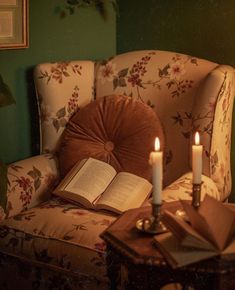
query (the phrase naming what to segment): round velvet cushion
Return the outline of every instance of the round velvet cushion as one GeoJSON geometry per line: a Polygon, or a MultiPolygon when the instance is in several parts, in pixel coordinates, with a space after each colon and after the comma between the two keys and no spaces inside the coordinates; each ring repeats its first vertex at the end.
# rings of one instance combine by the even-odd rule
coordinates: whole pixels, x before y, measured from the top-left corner
{"type": "Polygon", "coordinates": [[[142,102],[126,96],[116,96],[112,95],[104,97],[92,102],[85,107],[79,110],[70,120],[62,136],[61,143],[59,150],[59,163],[62,177],[79,161],[85,158],[92,157],[106,162],[112,165],[118,172],[123,171],[129,172],[145,178],[151,180],[152,171],[148,161],[150,152],[154,150],[154,141],[157,136],[160,138],[162,149],[164,142],[164,136],[162,127],[159,119],[155,112],[147,105],[142,102]]]}

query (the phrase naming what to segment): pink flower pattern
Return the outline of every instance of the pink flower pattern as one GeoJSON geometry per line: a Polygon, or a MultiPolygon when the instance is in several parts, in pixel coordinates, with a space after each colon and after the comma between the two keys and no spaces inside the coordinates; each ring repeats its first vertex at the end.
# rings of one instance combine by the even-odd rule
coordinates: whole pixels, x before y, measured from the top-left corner
{"type": "Polygon", "coordinates": [[[181,78],[186,72],[184,66],[184,64],[178,61],[175,62],[171,64],[170,65],[169,70],[168,68],[169,78],[171,79],[179,81],[181,78]]]}

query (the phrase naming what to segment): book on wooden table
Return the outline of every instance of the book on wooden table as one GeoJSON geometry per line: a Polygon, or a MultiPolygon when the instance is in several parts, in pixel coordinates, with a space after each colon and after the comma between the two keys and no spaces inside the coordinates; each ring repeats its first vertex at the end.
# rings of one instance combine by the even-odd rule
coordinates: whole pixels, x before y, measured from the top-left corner
{"type": "Polygon", "coordinates": [[[181,201],[184,209],[189,219],[189,223],[180,218],[170,211],[165,210],[162,218],[163,222],[169,230],[169,232],[154,237],[154,241],[157,246],[171,266],[175,268],[183,266],[213,257],[219,255],[225,255],[229,258],[235,258],[235,206],[227,205],[207,195],[206,196],[199,209],[195,210],[190,204],[185,201],[181,201]]]}
{"type": "Polygon", "coordinates": [[[109,164],[99,160],[91,158],[83,160],[79,163],[76,164],[55,189],[53,193],[56,195],[66,199],[80,204],[87,208],[98,210],[108,210],[119,214],[129,209],[140,207],[149,196],[152,189],[151,183],[147,180],[136,175],[126,172],[121,172],[117,173],[115,169],[109,164]]]}

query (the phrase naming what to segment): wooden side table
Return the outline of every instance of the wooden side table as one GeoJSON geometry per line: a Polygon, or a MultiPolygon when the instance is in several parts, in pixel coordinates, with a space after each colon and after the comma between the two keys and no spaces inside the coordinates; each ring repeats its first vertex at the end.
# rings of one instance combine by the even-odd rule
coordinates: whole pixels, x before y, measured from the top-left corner
{"type": "MultiPolygon", "coordinates": [[[[151,211],[150,207],[142,207],[144,208],[130,210],[125,213],[112,224],[101,236],[107,242],[107,265],[108,273],[111,283],[111,289],[117,289],[117,286],[123,278],[123,268],[126,276],[122,289],[135,290],[161,289],[165,285],[171,283],[180,283],[185,290],[190,286],[198,290],[212,289],[217,290],[235,290],[235,257],[217,257],[174,270],[169,266],[161,254],[157,249],[153,242],[153,236],[141,232],[136,229],[135,224],[138,219],[150,216],[151,211]]],[[[165,203],[163,208],[174,211],[179,208],[179,202],[165,203]]]]}

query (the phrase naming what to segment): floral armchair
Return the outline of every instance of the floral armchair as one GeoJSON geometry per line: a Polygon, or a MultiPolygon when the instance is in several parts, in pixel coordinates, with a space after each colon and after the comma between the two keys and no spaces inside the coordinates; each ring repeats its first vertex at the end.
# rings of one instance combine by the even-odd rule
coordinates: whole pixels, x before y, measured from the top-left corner
{"type": "Polygon", "coordinates": [[[0,289],[18,289],[20,284],[25,289],[107,289],[109,284],[106,273],[105,256],[105,244],[99,236],[117,217],[103,213],[86,210],[53,196],[51,192],[60,179],[60,175],[57,158],[61,135],[68,121],[74,112],[96,98],[112,94],[131,96],[146,103],[156,111],[164,127],[166,142],[164,161],[164,180],[163,201],[167,202],[180,199],[191,199],[191,156],[192,132],[199,130],[203,146],[203,172],[202,199],[206,193],[222,201],[227,199],[231,191],[230,149],[231,141],[231,128],[234,92],[234,69],[230,66],[218,64],[186,55],[166,51],[146,50],[122,54],[98,63],[90,61],[77,61],[39,64],[35,69],[35,86],[37,94],[40,120],[40,155],[10,164],[8,168],[8,187],[6,208],[1,208],[0,241],[0,289]]]}

